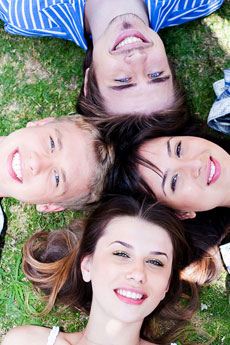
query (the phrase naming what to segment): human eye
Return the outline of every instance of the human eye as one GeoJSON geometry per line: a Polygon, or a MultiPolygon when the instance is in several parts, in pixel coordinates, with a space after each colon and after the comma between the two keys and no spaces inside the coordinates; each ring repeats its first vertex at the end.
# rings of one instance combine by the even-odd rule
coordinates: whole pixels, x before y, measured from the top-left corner
{"type": "Polygon", "coordinates": [[[56,187],[58,187],[60,180],[59,175],[56,171],[54,172],[55,176],[55,181],[56,187]]]}
{"type": "Polygon", "coordinates": [[[163,267],[164,266],[162,262],[160,260],[154,259],[151,259],[147,260],[147,263],[150,263],[151,265],[163,267]]]}
{"type": "Polygon", "coordinates": [[[116,251],[112,253],[114,254],[113,255],[120,257],[129,258],[131,257],[125,252],[123,251],[116,251]]]}
{"type": "Polygon", "coordinates": [[[171,189],[174,193],[175,191],[177,182],[178,174],[174,175],[171,181],[171,189]]]}
{"type": "Polygon", "coordinates": [[[51,152],[53,152],[55,148],[55,144],[53,139],[54,138],[50,137],[50,142],[51,152]]]}
{"type": "Polygon", "coordinates": [[[132,78],[127,78],[129,77],[125,78],[115,79],[115,81],[123,83],[126,83],[130,81],[131,79],[132,78]]]}
{"type": "Polygon", "coordinates": [[[159,77],[162,73],[163,72],[153,72],[155,73],[151,73],[148,75],[149,77],[154,79],[155,78],[159,77]]]}
{"type": "Polygon", "coordinates": [[[180,158],[181,156],[181,140],[176,146],[175,152],[177,157],[180,158]]]}

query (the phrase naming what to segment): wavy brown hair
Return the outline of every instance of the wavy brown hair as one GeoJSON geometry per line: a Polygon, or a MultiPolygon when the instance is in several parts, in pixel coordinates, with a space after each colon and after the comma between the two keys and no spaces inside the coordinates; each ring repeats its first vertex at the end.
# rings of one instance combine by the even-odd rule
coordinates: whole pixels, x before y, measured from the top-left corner
{"type": "MultiPolygon", "coordinates": [[[[138,166],[142,165],[152,170],[157,174],[161,173],[159,168],[143,157],[140,152],[140,147],[145,143],[155,138],[166,136],[194,136],[204,138],[213,142],[220,146],[229,152],[229,140],[225,137],[218,135],[218,138],[212,130],[207,131],[207,125],[202,121],[191,117],[183,128],[165,128],[158,126],[143,126],[141,130],[129,136],[129,140],[124,141],[115,146],[115,161],[113,167],[110,172],[106,192],[111,193],[117,192],[118,193],[131,196],[137,199],[147,197],[156,200],[155,194],[139,172],[138,166]]],[[[209,283],[217,279],[220,272],[218,260],[210,253],[221,241],[227,232],[230,225],[230,214],[228,208],[219,207],[208,211],[197,213],[195,218],[183,221],[186,238],[192,250],[191,262],[193,265],[190,270],[190,278],[201,285],[209,283]]]]}
{"type": "Polygon", "coordinates": [[[104,233],[107,226],[114,218],[126,216],[135,217],[157,225],[166,230],[170,237],[173,247],[173,259],[170,286],[165,298],[151,314],[144,321],[141,331],[141,335],[144,339],[161,344],[167,343],[175,331],[189,320],[196,309],[198,300],[196,285],[190,285],[191,291],[191,296],[186,306],[179,306],[178,302],[184,290],[184,284],[180,278],[180,272],[186,265],[189,259],[189,248],[185,239],[182,223],[175,215],[173,211],[158,203],[153,204],[151,200],[137,201],[132,198],[123,196],[115,196],[105,199],[97,209],[86,219],[82,221],[77,220],[67,228],[49,232],[40,232],[34,235],[25,243],[24,248],[23,268],[27,277],[34,285],[45,293],[47,304],[46,311],[50,311],[55,302],[60,302],[88,313],[90,312],[93,291],[91,284],[83,281],[80,267],[82,258],[88,255],[93,255],[97,242],[104,233]],[[157,326],[164,319],[167,323],[167,332],[160,332],[157,326]]]}

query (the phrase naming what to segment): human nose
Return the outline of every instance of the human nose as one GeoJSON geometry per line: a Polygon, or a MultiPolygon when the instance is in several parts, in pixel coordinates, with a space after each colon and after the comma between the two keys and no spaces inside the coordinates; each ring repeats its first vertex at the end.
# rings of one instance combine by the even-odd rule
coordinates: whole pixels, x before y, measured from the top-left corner
{"type": "Polygon", "coordinates": [[[37,175],[38,174],[44,169],[48,168],[49,164],[50,166],[50,159],[49,161],[48,157],[41,157],[38,153],[34,152],[33,151],[30,155],[29,160],[29,168],[33,175],[37,175]]]}
{"type": "MultiPolygon", "coordinates": [[[[126,63],[130,64],[134,64],[138,63],[143,62],[146,60],[147,56],[145,51],[137,50],[131,50],[125,57],[125,59],[126,63]]],[[[138,65],[135,66],[138,67],[138,65]]]]}
{"type": "Polygon", "coordinates": [[[180,164],[180,169],[185,172],[189,174],[194,178],[196,178],[200,176],[202,165],[202,163],[199,157],[197,158],[182,161],[178,164],[180,164]]]}
{"type": "Polygon", "coordinates": [[[129,269],[128,273],[127,274],[127,279],[138,283],[144,284],[146,281],[146,276],[145,269],[143,263],[134,263],[129,269]]]}

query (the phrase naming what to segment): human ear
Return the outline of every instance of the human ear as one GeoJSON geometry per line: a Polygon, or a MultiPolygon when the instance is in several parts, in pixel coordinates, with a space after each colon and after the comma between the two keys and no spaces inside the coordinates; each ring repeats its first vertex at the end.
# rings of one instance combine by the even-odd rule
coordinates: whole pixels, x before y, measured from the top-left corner
{"type": "Polygon", "coordinates": [[[87,94],[87,90],[88,78],[89,68],[87,68],[85,72],[84,83],[84,95],[86,98],[87,94]]]}
{"type": "Polygon", "coordinates": [[[161,299],[162,301],[165,297],[167,292],[168,292],[171,281],[171,280],[170,278],[164,292],[163,291],[163,295],[161,299]]]}
{"type": "Polygon", "coordinates": [[[54,120],[56,119],[53,117],[48,117],[43,119],[42,119],[28,122],[26,125],[26,127],[30,127],[41,126],[54,120]]]}
{"type": "Polygon", "coordinates": [[[36,207],[37,211],[45,213],[49,213],[61,211],[65,210],[66,209],[62,206],[53,204],[54,203],[50,203],[46,204],[37,204],[36,207]]]}
{"type": "Polygon", "coordinates": [[[92,259],[91,255],[88,255],[84,257],[81,262],[81,267],[82,277],[85,282],[90,282],[91,280],[91,265],[92,259]]]}
{"type": "Polygon", "coordinates": [[[187,212],[185,211],[176,211],[176,213],[177,217],[181,220],[190,219],[192,219],[196,217],[196,212],[192,211],[187,212]]]}

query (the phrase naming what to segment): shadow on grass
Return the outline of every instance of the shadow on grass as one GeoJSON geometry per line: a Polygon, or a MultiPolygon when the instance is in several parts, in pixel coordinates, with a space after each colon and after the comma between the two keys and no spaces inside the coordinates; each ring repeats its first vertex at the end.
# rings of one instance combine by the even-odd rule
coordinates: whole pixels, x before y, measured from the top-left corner
{"type": "MultiPolygon", "coordinates": [[[[216,97],[212,87],[213,82],[223,78],[223,70],[229,67],[229,57],[219,44],[218,39],[208,26],[205,23],[203,19],[201,19],[178,26],[165,29],[160,33],[165,44],[167,53],[172,60],[175,67],[176,74],[179,80],[186,92],[191,112],[201,118],[206,119],[209,113],[211,107],[216,97]]],[[[223,5],[216,13],[220,17],[230,19],[230,14],[229,1],[223,5]]]]}

